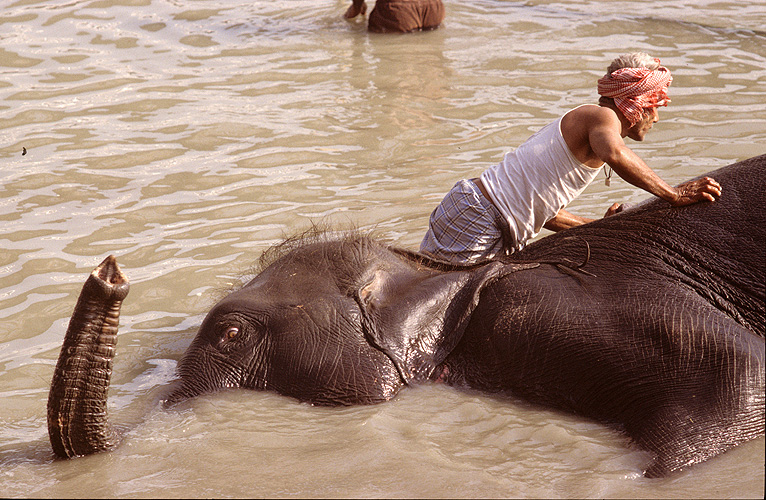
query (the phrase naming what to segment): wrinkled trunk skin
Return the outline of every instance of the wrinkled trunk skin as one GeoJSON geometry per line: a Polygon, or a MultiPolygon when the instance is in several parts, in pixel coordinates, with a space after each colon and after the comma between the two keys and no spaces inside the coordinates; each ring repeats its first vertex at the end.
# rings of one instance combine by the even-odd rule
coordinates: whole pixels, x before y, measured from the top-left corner
{"type": "Polygon", "coordinates": [[[84,285],[69,324],[54,374],[49,395],[47,412],[49,436],[54,453],[59,457],[68,458],[96,453],[114,448],[119,443],[119,437],[108,422],[107,413],[107,395],[111,377],[121,304],[129,292],[129,281],[118,267],[114,256],[109,255],[91,274],[84,285]]]}

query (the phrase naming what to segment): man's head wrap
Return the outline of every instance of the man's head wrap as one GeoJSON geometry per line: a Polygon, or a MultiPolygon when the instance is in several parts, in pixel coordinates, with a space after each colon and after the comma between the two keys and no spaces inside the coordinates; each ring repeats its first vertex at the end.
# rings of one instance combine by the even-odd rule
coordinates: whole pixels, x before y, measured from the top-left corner
{"type": "MultiPolygon", "coordinates": [[[[645,108],[664,106],[670,101],[667,94],[667,89],[672,81],[671,73],[667,68],[660,66],[654,70],[643,67],[638,68],[628,67],[616,70],[598,80],[598,93],[604,97],[613,98],[616,106],[630,122],[632,126],[640,121],[645,108]]],[[[655,59],[658,64],[660,59],[655,59]]]]}

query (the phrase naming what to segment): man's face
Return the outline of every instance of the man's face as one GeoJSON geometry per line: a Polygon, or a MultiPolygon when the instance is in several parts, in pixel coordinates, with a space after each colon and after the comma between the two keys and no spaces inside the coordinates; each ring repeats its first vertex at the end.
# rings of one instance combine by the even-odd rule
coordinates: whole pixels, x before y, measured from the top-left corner
{"type": "Polygon", "coordinates": [[[641,120],[628,129],[627,136],[636,141],[643,141],[646,134],[659,119],[658,112],[658,108],[654,107],[644,109],[641,120]]]}

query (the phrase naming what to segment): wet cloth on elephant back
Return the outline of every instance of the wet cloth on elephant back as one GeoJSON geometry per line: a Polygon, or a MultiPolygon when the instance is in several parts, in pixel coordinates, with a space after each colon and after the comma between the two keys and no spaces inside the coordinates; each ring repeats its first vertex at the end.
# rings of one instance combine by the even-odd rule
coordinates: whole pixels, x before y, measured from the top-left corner
{"type": "Polygon", "coordinates": [[[368,18],[368,30],[375,32],[407,32],[419,30],[428,30],[438,28],[445,16],[445,9],[441,0],[378,0],[368,18]]]}

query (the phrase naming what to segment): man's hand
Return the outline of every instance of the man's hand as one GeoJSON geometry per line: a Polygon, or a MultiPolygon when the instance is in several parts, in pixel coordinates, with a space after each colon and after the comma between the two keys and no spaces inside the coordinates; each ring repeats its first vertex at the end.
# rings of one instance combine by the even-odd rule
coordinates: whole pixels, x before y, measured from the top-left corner
{"type": "Polygon", "coordinates": [[[618,213],[622,211],[627,207],[622,204],[617,203],[613,203],[606,212],[604,216],[604,217],[608,217],[618,213]]]}
{"type": "Polygon", "coordinates": [[[674,206],[683,206],[692,204],[703,201],[707,201],[714,202],[721,195],[722,189],[719,183],[710,177],[704,177],[702,178],[686,182],[681,184],[675,188],[677,194],[676,199],[669,202],[674,206]]]}
{"type": "Polygon", "coordinates": [[[360,14],[364,15],[366,12],[366,3],[363,1],[353,1],[352,5],[348,8],[343,17],[346,19],[352,19],[356,17],[356,16],[360,14]]]}

